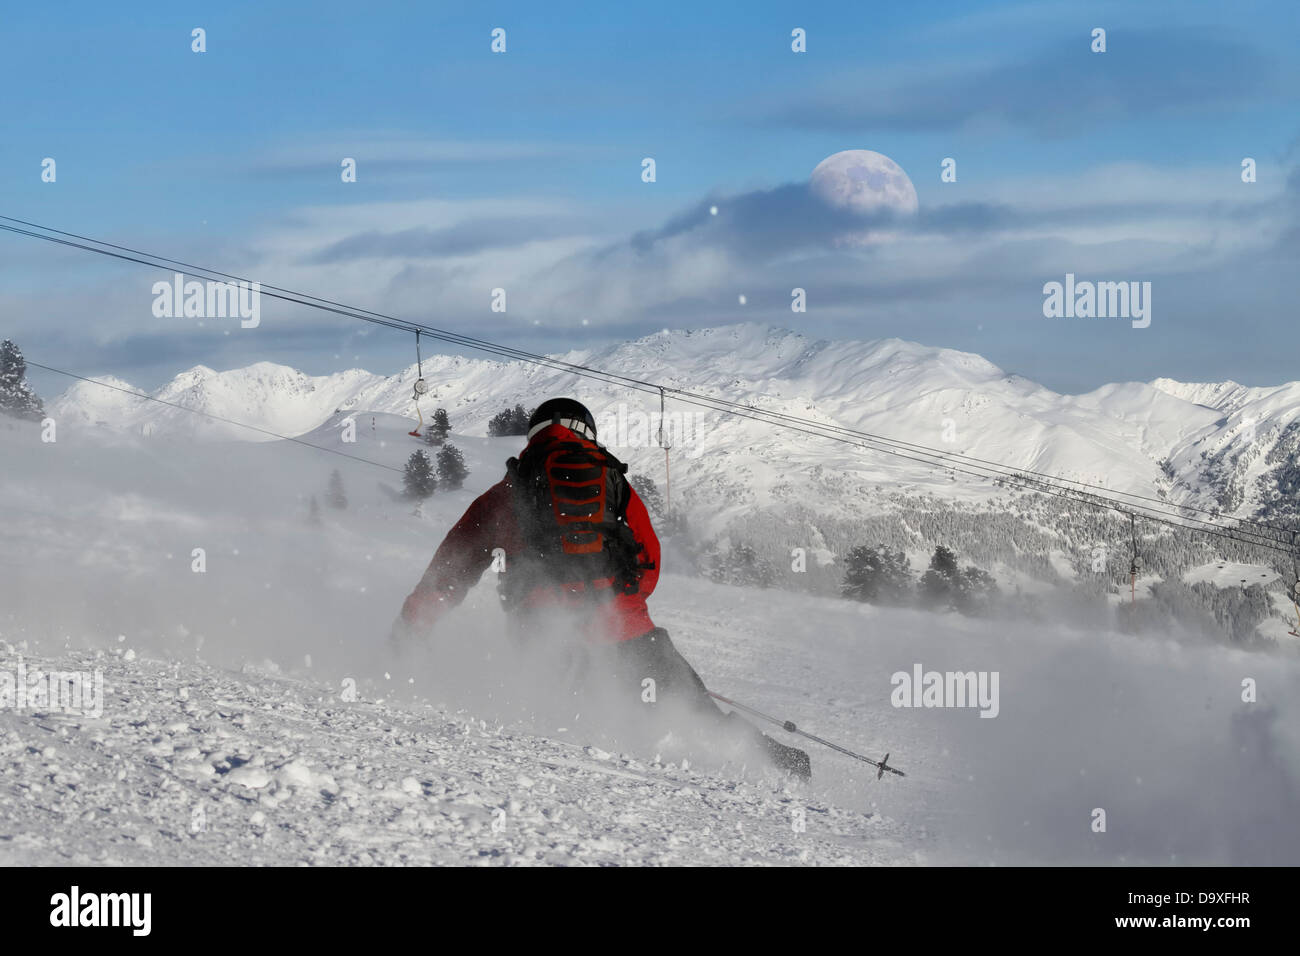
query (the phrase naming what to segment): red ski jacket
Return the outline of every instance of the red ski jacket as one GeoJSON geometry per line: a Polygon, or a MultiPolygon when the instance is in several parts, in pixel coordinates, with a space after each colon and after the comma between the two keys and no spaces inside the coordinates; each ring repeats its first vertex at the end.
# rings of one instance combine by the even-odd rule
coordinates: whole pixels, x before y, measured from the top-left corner
{"type": "MultiPolygon", "coordinates": [[[[445,537],[416,588],[405,600],[400,617],[409,628],[424,630],[433,625],[442,614],[459,604],[493,562],[495,548],[504,550],[507,570],[523,548],[513,501],[513,490],[508,476],[477,498],[445,537]]],[[[549,608],[569,610],[583,637],[596,642],[619,642],[640,636],[655,628],[645,602],[657,584],[660,546],[644,504],[633,488],[628,499],[626,521],[641,549],[642,562],[654,565],[642,572],[637,594],[616,594],[595,604],[558,586],[538,587],[509,612],[519,618],[526,618],[529,611],[549,608]]],[[[557,436],[574,439],[573,433],[555,424],[538,433],[529,444],[557,436]]]]}

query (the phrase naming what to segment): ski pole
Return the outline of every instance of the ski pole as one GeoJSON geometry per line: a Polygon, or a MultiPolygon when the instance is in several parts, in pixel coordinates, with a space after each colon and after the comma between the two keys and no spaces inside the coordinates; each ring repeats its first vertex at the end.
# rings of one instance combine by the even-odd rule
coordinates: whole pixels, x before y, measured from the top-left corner
{"type": "Polygon", "coordinates": [[[886,771],[904,777],[904,772],[887,765],[889,756],[888,752],[881,761],[877,762],[798,728],[794,722],[781,720],[708,690],[709,696],[726,704],[782,727],[785,731],[805,737],[846,755],[867,763],[878,769],[877,780],[881,779],[886,771]]]}

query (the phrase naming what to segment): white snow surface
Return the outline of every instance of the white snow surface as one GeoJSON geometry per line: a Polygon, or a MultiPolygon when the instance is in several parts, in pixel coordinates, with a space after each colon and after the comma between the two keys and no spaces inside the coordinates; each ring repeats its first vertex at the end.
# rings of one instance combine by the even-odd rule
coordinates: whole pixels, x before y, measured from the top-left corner
{"type": "MultiPolygon", "coordinates": [[[[104,698],[98,716],[0,706],[0,864],[531,864],[1300,863],[1300,660],[1178,639],[1080,631],[1056,608],[1042,621],[966,619],[779,592],[722,587],[678,572],[670,546],[651,612],[713,689],[906,771],[878,782],[872,768],[809,742],[815,777],[807,786],[783,780],[721,750],[686,754],[673,740],[633,746],[623,729],[570,719],[558,684],[501,635],[502,615],[490,574],[421,646],[398,658],[386,648],[389,625],[447,527],[502,471],[519,440],[477,438],[475,421],[454,437],[472,472],[465,490],[435,494],[417,515],[389,492],[401,475],[292,443],[203,441],[165,432],[146,439],[68,420],[47,444],[38,425],[0,422],[0,676],[18,669],[101,672],[104,698]],[[998,673],[1000,711],[893,707],[891,674],[923,669],[998,673]],[[349,508],[327,508],[323,493],[332,467],[343,475],[349,508]],[[308,496],[321,499],[322,524],[307,522],[308,496]],[[1107,811],[1106,833],[1092,831],[1095,809],[1107,811]],[[207,570],[193,571],[199,547],[207,570]]],[[[355,454],[397,467],[415,446],[404,417],[360,414],[355,454]]],[[[837,356],[796,350],[805,361],[835,363],[837,356]]],[[[717,342],[720,357],[747,343],[717,342]]],[[[977,362],[953,375],[988,373],[977,362]]]]}
{"type": "Polygon", "coordinates": [[[1183,581],[1189,585],[1207,581],[1219,588],[1229,588],[1246,586],[1251,584],[1266,585],[1278,579],[1279,575],[1272,569],[1257,565],[1221,560],[1214,563],[1199,566],[1188,570],[1183,576],[1183,581]]]}

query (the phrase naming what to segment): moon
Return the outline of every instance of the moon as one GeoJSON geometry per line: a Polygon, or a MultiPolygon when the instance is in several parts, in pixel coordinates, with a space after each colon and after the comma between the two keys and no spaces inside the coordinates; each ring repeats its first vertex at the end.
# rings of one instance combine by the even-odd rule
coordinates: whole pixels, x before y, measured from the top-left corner
{"type": "Polygon", "coordinates": [[[832,207],[845,209],[864,216],[886,213],[914,215],[918,209],[917,195],[913,184],[902,167],[885,155],[869,150],[856,149],[837,152],[820,162],[812,172],[809,184],[812,193],[832,207]]]}

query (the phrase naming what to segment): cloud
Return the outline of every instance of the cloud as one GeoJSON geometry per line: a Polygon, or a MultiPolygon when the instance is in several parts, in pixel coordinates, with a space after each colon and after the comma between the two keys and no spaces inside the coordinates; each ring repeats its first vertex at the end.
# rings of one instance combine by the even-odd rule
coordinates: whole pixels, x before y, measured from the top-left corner
{"type": "Polygon", "coordinates": [[[315,266],[362,259],[385,258],[434,258],[461,257],[489,250],[580,234],[579,224],[549,216],[492,218],[468,221],[441,228],[418,227],[390,232],[371,230],[348,236],[311,255],[304,261],[315,266]]]}
{"type": "Polygon", "coordinates": [[[1134,176],[1133,188],[1117,188],[1108,180],[1094,180],[1091,193],[1083,182],[1076,183],[1068,201],[1043,202],[1041,195],[1029,201],[1012,200],[1013,190],[1005,190],[1001,197],[923,206],[915,216],[883,213],[870,217],[826,206],[806,185],[796,183],[729,196],[713,196],[700,200],[655,229],[638,232],[625,242],[641,255],[665,243],[685,239],[762,262],[776,256],[844,247],[846,238],[886,232],[891,239],[935,239],[947,241],[1013,240],[1047,235],[1086,241],[1084,233],[1109,232],[1112,239],[1137,239],[1159,237],[1164,225],[1173,227],[1169,234],[1184,243],[1208,236],[1207,222],[1220,237],[1226,221],[1253,230],[1277,214],[1275,192],[1243,194],[1239,189],[1229,201],[1227,191],[1217,194],[1213,203],[1207,203],[1198,179],[1189,180],[1184,193],[1150,191],[1141,199],[1136,189],[1151,189],[1145,177],[1134,176]]]}
{"type": "MultiPolygon", "coordinates": [[[[1231,377],[1261,383],[1295,376],[1284,369],[1286,349],[1244,353],[1236,367],[1225,362],[1235,339],[1224,316],[1258,336],[1285,335],[1287,260],[1300,244],[1300,171],[1283,182],[1276,168],[1261,168],[1261,182],[1246,186],[1233,165],[1173,170],[1132,163],[1097,167],[1072,175],[1068,192],[1051,173],[932,192],[932,196],[967,195],[968,201],[924,204],[917,216],[866,218],[826,206],[800,182],[686,202],[654,228],[610,234],[618,219],[580,205],[517,199],[362,203],[298,208],[267,230],[228,247],[181,249],[189,261],[223,263],[241,276],[546,352],[587,340],[636,337],[659,328],[715,326],[740,321],[792,324],[815,335],[854,338],[895,335],[977,351],[1053,386],[1064,385],[1050,362],[1069,370],[1068,384],[1091,387],[1119,376],[1231,377]],[[1149,339],[1126,341],[1116,358],[1101,358],[1109,329],[1042,324],[1042,283],[1068,272],[1095,278],[1153,280],[1159,310],[1149,339]],[[791,289],[806,288],[810,311],[791,319],[791,289]],[[491,289],[507,289],[508,312],[490,311],[491,289]],[[875,230],[889,241],[844,243],[844,236],[875,230]],[[1170,347],[1183,350],[1198,371],[1170,363],[1170,347]]],[[[152,317],[149,271],[111,263],[113,281],[96,287],[39,284],[4,296],[11,325],[36,355],[50,314],[97,316],[52,351],[75,357],[78,371],[113,371],[130,380],[132,365],[156,368],[272,354],[289,364],[328,369],[336,352],[360,364],[393,361],[379,343],[340,344],[356,323],[275,301],[264,302],[263,324],[254,337],[152,317]]]]}
{"type": "Polygon", "coordinates": [[[628,242],[633,249],[645,253],[657,244],[682,236],[695,236],[702,242],[726,247],[739,253],[756,256],[775,254],[808,246],[824,245],[840,235],[893,224],[896,218],[886,214],[869,217],[828,206],[814,195],[806,184],[792,183],[765,190],[757,190],[728,197],[708,197],[692,205],[657,229],[636,233],[628,242]]]}
{"type": "Polygon", "coordinates": [[[361,176],[380,172],[397,174],[426,173],[438,168],[457,167],[478,167],[483,165],[554,160],[580,152],[576,145],[541,142],[511,142],[484,140],[430,140],[394,132],[359,131],[343,131],[326,140],[306,143],[299,142],[270,151],[250,165],[249,172],[259,178],[294,178],[326,168],[336,171],[343,157],[355,158],[361,176]]]}
{"type": "MultiPolygon", "coordinates": [[[[435,302],[441,325],[473,323],[478,335],[512,335],[529,328],[575,328],[585,319],[609,335],[638,335],[664,325],[714,325],[736,320],[789,321],[790,289],[806,287],[818,321],[841,324],[868,313],[885,320],[906,313],[909,328],[933,315],[951,323],[951,303],[962,301],[961,314],[1034,316],[1041,309],[1041,284],[1065,273],[1142,278],[1199,272],[1210,275],[1277,237],[1281,190],[1275,185],[1242,186],[1234,170],[1211,168],[1176,171],[1130,163],[1089,170],[1072,177],[1070,192],[1062,194],[1058,180],[1014,180],[985,186],[977,200],[924,205],[918,215],[870,217],[829,207],[798,182],[729,195],[716,193],[688,203],[657,226],[612,239],[595,231],[610,226],[576,207],[495,201],[374,205],[306,210],[259,244],[272,252],[264,274],[287,276],[290,288],[325,289],[333,297],[401,315],[421,315],[435,302]],[[508,291],[508,313],[488,312],[489,291],[500,286],[508,291]],[[864,234],[887,234],[888,241],[853,244],[843,239],[864,234]]],[[[1232,288],[1234,272],[1222,284],[1232,288]]]]}
{"type": "Polygon", "coordinates": [[[950,130],[979,122],[1025,129],[1045,138],[1073,136],[1103,121],[1148,120],[1167,114],[1254,105],[1278,88],[1276,64],[1255,46],[1216,30],[1186,27],[1162,30],[1110,31],[1106,53],[1092,53],[1087,30],[1016,64],[976,66],[942,75],[920,74],[906,84],[883,82],[877,77],[837,78],[834,83],[755,112],[754,118],[764,123],[797,128],[847,131],[888,130],[908,132],[950,130]]]}

